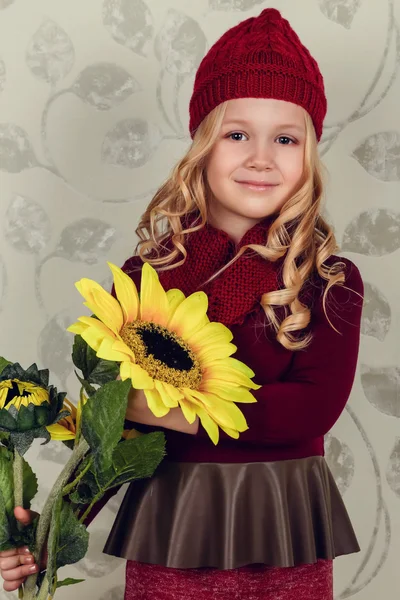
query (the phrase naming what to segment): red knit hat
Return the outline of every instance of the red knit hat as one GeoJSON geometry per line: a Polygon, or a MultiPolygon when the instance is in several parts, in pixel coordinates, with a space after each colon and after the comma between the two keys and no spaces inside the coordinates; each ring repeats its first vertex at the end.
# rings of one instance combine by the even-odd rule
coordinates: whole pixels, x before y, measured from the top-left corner
{"type": "Polygon", "coordinates": [[[288,22],[275,8],[264,9],[258,17],[249,18],[227,31],[210,49],[200,64],[196,75],[192,97],[190,101],[190,122],[189,127],[192,139],[196,130],[204,118],[218,105],[228,100],[247,97],[258,98],[271,98],[288,101],[302,106],[310,115],[313,121],[318,142],[321,138],[323,123],[327,109],[323,78],[317,63],[288,22]]]}

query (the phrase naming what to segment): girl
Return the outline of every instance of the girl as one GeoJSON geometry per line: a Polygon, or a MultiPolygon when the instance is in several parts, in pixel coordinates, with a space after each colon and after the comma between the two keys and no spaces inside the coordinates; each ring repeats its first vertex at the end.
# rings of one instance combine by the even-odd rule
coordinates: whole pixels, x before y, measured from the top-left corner
{"type": "MultiPolygon", "coordinates": [[[[134,483],[127,491],[104,551],[127,559],[125,600],[183,600],[283,599],[332,600],[332,562],[335,557],[360,550],[338,489],[324,459],[324,437],[340,416],[351,392],[358,354],[363,286],[358,269],[348,260],[335,257],[336,242],[332,231],[320,214],[323,191],[322,170],[317,148],[327,108],[323,80],[317,64],[286,20],[274,9],[266,9],[256,18],[250,18],[225,33],[210,50],[199,67],[190,104],[191,148],[153,199],[138,225],[138,253],[123,266],[139,287],[141,266],[145,260],[157,268],[164,289],[179,288],[187,295],[202,288],[209,296],[209,319],[222,322],[232,330],[238,350],[235,356],[255,371],[257,403],[241,405],[249,427],[236,441],[223,434],[215,447],[198,421],[189,426],[179,407],[156,419],[148,408],[142,391],[131,393],[127,417],[132,426],[145,432],[162,428],[167,438],[167,457],[151,480],[134,483]]],[[[4,553],[0,563],[7,590],[16,589],[28,571],[21,551],[4,553]]],[[[98,511],[112,493],[96,506],[98,511]]]]}

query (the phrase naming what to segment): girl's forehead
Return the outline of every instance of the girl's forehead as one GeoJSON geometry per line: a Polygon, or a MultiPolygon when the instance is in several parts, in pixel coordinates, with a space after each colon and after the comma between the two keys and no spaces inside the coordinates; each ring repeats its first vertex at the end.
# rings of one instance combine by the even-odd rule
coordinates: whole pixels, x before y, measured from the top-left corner
{"type": "Polygon", "coordinates": [[[241,98],[228,101],[226,110],[223,121],[224,124],[230,122],[243,122],[259,124],[263,122],[268,123],[291,124],[299,126],[304,130],[304,121],[305,111],[301,106],[285,101],[267,98],[241,98]]]}
{"type": "Polygon", "coordinates": [[[305,110],[297,104],[283,100],[277,100],[274,98],[236,98],[238,99],[228,101],[225,113],[224,120],[225,121],[237,118],[255,120],[265,117],[272,118],[285,118],[295,122],[303,123],[305,110]]]}

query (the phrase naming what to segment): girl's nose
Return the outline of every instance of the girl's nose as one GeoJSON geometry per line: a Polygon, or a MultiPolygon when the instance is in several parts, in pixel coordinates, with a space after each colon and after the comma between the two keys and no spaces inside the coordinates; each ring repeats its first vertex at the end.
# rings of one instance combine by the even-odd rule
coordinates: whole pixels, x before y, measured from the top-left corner
{"type": "Polygon", "coordinates": [[[270,147],[265,144],[259,144],[253,146],[250,150],[247,160],[247,167],[259,170],[263,170],[274,167],[274,155],[273,151],[270,147]]]}

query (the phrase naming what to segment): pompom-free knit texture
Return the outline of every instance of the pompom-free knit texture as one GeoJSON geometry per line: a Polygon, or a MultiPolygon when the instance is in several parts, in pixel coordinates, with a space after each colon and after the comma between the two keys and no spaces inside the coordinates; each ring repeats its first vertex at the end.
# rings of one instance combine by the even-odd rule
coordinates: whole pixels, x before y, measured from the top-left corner
{"type": "Polygon", "coordinates": [[[318,140],[320,140],[327,108],[323,77],[315,60],[294,31],[287,20],[283,18],[278,10],[270,8],[265,10],[257,17],[253,17],[243,21],[226,32],[211,48],[202,61],[197,72],[189,108],[190,114],[189,128],[192,137],[203,119],[216,107],[223,102],[233,99],[250,97],[257,98],[271,98],[287,101],[301,106],[311,115],[318,140]]]}
{"type": "Polygon", "coordinates": [[[247,315],[259,308],[262,294],[278,289],[278,263],[272,263],[249,249],[219,276],[206,285],[204,283],[230,260],[234,257],[241,247],[252,244],[265,246],[273,217],[268,217],[248,231],[236,246],[225,232],[207,224],[200,230],[189,235],[186,244],[188,254],[184,264],[172,270],[158,272],[160,281],[165,290],[177,287],[187,296],[200,289],[204,291],[209,297],[208,315],[211,321],[218,321],[228,326],[242,323],[247,315]]]}

